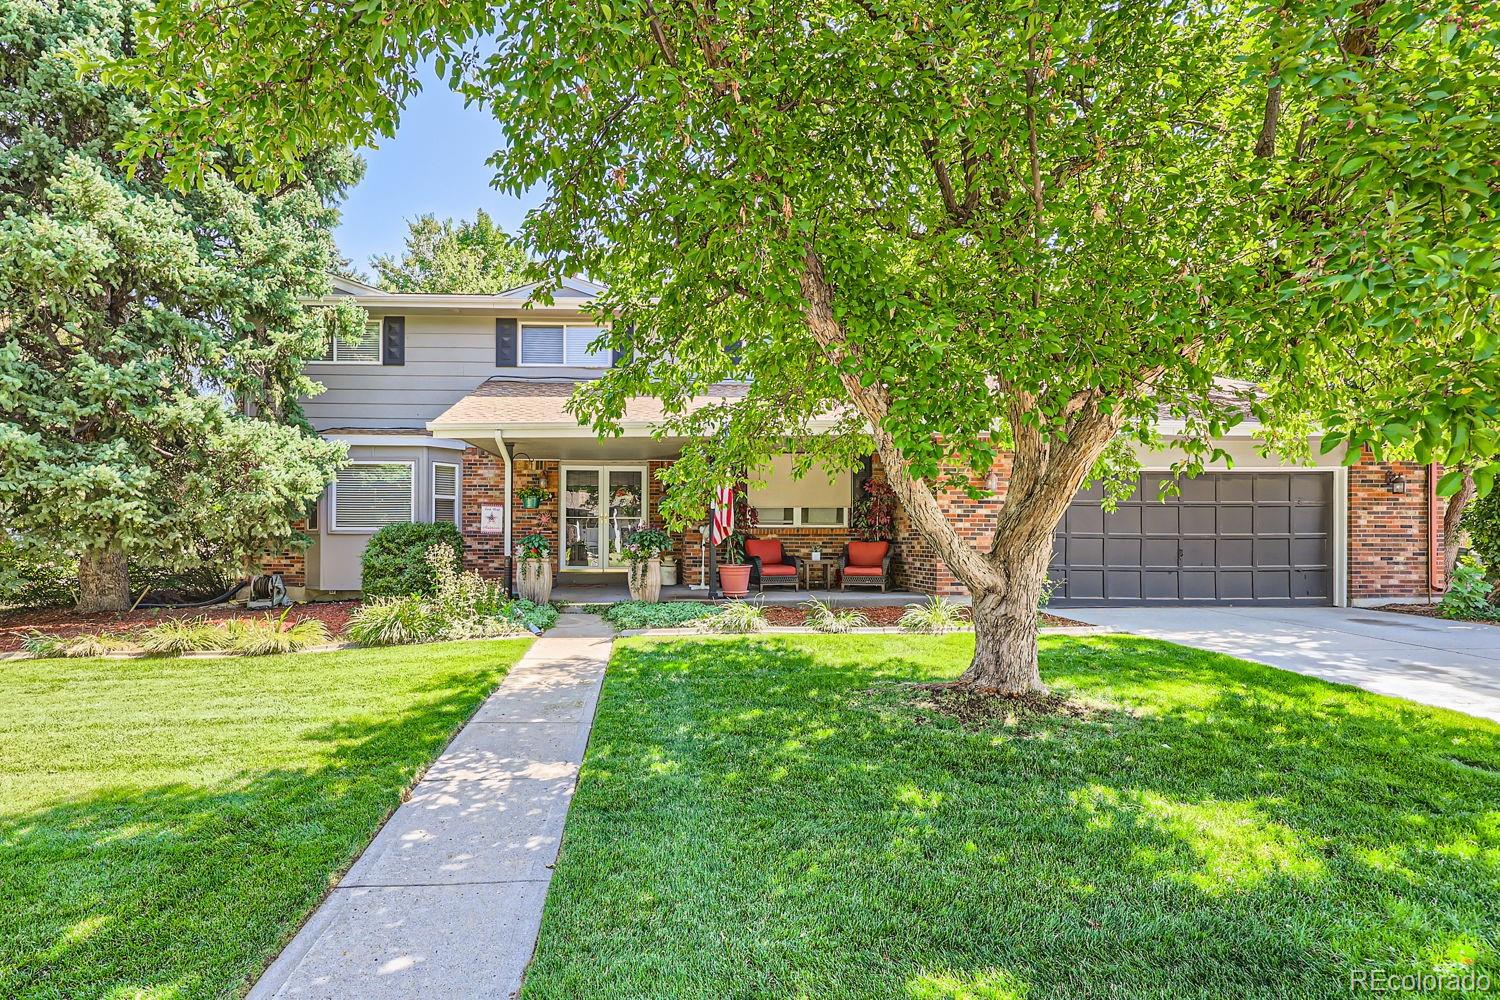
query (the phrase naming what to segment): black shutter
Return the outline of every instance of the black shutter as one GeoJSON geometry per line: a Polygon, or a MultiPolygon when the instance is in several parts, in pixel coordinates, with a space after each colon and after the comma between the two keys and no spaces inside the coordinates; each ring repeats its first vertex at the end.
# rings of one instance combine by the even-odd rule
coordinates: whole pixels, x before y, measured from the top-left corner
{"type": "Polygon", "coordinates": [[[495,347],[497,367],[516,367],[518,363],[518,321],[514,318],[497,318],[495,322],[495,347]]]}
{"type": "Polygon", "coordinates": [[[860,501],[865,497],[865,485],[873,475],[873,461],[871,457],[864,457],[861,467],[852,478],[852,506],[857,507],[860,501]]]}
{"type": "Polygon", "coordinates": [[[402,366],[405,362],[404,316],[385,316],[382,321],[382,364],[389,366],[402,366]]]}
{"type": "MultiPolygon", "coordinates": [[[[622,359],[628,355],[628,351],[622,350],[617,348],[612,350],[611,357],[611,366],[618,365],[622,359]]],[[[631,336],[635,329],[633,324],[626,326],[626,330],[627,338],[631,336]]]]}

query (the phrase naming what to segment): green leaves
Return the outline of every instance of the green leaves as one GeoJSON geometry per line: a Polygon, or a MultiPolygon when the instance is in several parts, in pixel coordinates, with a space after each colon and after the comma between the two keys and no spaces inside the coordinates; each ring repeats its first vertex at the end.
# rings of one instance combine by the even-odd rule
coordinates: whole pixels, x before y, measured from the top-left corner
{"type": "Polygon", "coordinates": [[[122,547],[136,566],[200,564],[239,570],[242,557],[291,538],[294,525],[343,459],[343,448],[308,434],[295,401],[318,390],[301,372],[302,362],[364,317],[348,306],[308,313],[301,300],[326,292],[337,196],[358,177],[359,163],[347,154],[304,149],[306,182],[269,199],[252,196],[210,171],[186,194],[166,185],[160,164],[147,161],[129,177],[115,148],[147,115],[141,97],[101,81],[97,68],[119,53],[129,8],[112,0],[17,1],[0,7],[0,146],[13,152],[0,167],[0,300],[7,304],[0,330],[0,521],[29,549],[61,562],[108,543],[122,547]],[[76,58],[95,68],[79,75],[76,58]]]}

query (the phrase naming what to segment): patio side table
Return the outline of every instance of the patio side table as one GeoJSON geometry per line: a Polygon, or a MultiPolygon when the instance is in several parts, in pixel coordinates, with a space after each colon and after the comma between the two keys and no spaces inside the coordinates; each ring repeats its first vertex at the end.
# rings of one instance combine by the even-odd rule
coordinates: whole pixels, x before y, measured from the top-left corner
{"type": "Polygon", "coordinates": [[[821,588],[825,591],[831,591],[837,574],[837,565],[835,561],[826,559],[816,561],[804,558],[800,561],[805,577],[806,588],[809,592],[813,589],[815,580],[821,577],[821,588]]]}

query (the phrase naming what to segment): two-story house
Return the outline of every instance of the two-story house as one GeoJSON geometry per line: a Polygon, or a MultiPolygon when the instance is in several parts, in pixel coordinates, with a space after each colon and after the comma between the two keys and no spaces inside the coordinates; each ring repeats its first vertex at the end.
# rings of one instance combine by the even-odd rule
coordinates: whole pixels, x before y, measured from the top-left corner
{"type": "MultiPolygon", "coordinates": [[[[660,483],[654,474],[678,455],[682,441],[652,436],[661,408],[648,397],[630,403],[621,436],[601,440],[564,408],[576,382],[600,376],[614,358],[588,350],[599,331],[585,309],[601,287],[578,278],[567,281],[550,306],[531,305],[529,285],[497,295],[399,294],[336,278],[335,297],[354,297],[369,315],[366,338],[356,345],[336,344],[307,370],[327,391],[303,403],[307,416],[322,435],[348,443],[351,461],[321,498],[308,528],[312,546],[268,560],[267,567],[314,595],[358,591],[362,550],[375,529],[396,521],[452,520],[462,530],[467,565],[505,579],[516,541],[533,532],[551,537],[560,584],[624,578],[618,543],[635,527],[659,524],[660,483]],[[520,497],[527,486],[544,489],[551,499],[530,507],[520,497]]],[[[1135,499],[1105,512],[1096,493],[1081,494],[1058,529],[1052,569],[1058,600],[1070,602],[1344,604],[1423,598],[1441,590],[1439,515],[1432,468],[1361,461],[1346,467],[1337,451],[1301,468],[1256,454],[1251,423],[1222,444],[1237,462],[1184,483],[1180,496],[1158,502],[1155,488],[1174,457],[1170,447],[1141,454],[1146,471],[1135,499]]],[[[882,475],[878,460],[861,471],[794,479],[783,460],[747,498],[758,511],[759,535],[778,537],[789,551],[805,556],[816,546],[833,557],[849,537],[850,514],[864,475],[882,475]]],[[[918,592],[959,593],[962,589],[921,538],[897,515],[896,585],[918,592]]],[[[955,492],[942,498],[955,520],[978,539],[984,531],[989,506],[1003,493],[1008,468],[1003,457],[981,484],[993,498],[977,502],[955,492]]],[[[674,558],[685,586],[702,585],[706,562],[701,531],[680,532],[674,558]]],[[[705,404],[731,399],[740,389],[725,384],[705,404]]]]}

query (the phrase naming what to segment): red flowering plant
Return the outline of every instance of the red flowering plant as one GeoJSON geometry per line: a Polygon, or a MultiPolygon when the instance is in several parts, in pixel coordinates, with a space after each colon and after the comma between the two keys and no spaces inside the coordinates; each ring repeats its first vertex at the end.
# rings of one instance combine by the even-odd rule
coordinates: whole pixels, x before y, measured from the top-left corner
{"type": "Polygon", "coordinates": [[[893,490],[886,481],[870,478],[864,484],[865,495],[856,503],[852,518],[853,533],[859,538],[865,540],[891,540],[895,533],[894,517],[896,506],[896,500],[893,490]]]}

